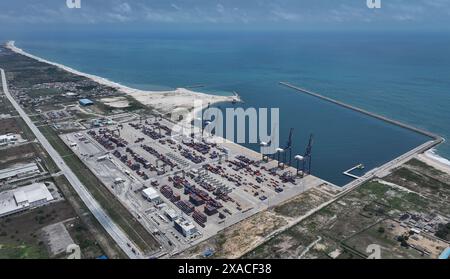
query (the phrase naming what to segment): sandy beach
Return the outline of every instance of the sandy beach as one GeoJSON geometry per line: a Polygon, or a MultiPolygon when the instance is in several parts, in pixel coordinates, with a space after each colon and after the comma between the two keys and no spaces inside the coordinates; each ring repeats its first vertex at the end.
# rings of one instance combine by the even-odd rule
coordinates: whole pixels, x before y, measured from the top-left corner
{"type": "Polygon", "coordinates": [[[183,121],[188,122],[192,121],[195,115],[199,112],[199,108],[194,108],[194,101],[202,101],[202,109],[212,104],[236,101],[237,102],[241,101],[238,96],[226,96],[212,95],[193,91],[183,88],[177,88],[176,90],[168,91],[146,91],[128,87],[123,85],[98,76],[85,73],[79,71],[61,64],[56,63],[36,56],[26,52],[15,46],[15,41],[9,41],[6,45],[6,47],[16,53],[23,55],[41,62],[49,64],[74,74],[88,78],[100,84],[115,88],[121,92],[126,94],[132,97],[139,102],[154,109],[163,114],[170,114],[178,112],[184,116],[183,121]]]}
{"type": "Polygon", "coordinates": [[[436,153],[434,149],[431,149],[422,154],[419,154],[418,157],[420,160],[437,169],[447,173],[450,174],[450,162],[449,160],[438,155],[436,153]]]}

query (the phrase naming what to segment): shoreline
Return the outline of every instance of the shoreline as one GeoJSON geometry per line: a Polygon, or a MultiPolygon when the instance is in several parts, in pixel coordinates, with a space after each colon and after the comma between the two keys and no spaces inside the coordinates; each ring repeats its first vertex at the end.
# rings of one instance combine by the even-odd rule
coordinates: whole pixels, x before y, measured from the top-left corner
{"type": "MultiPolygon", "coordinates": [[[[47,60],[29,53],[15,46],[15,41],[8,41],[4,46],[17,54],[23,55],[32,59],[55,66],[63,70],[73,74],[85,77],[97,83],[117,89],[120,92],[132,97],[137,101],[147,106],[151,106],[160,112],[164,113],[175,112],[181,110],[186,110],[190,111],[185,115],[186,117],[181,121],[190,125],[200,111],[211,105],[221,103],[234,102],[232,101],[242,102],[240,96],[235,93],[231,96],[225,96],[213,95],[194,91],[184,88],[180,88],[170,91],[148,91],[132,88],[96,75],[85,73],[64,65],[47,60]],[[193,107],[195,106],[186,105],[190,100],[192,104],[197,100],[202,101],[202,109],[193,107]]],[[[418,154],[420,159],[429,161],[445,169],[450,175],[450,160],[437,154],[435,147],[421,154],[418,154]]]]}
{"type": "Polygon", "coordinates": [[[450,168],[450,160],[446,158],[441,156],[437,153],[436,149],[433,148],[425,152],[424,155],[431,159],[432,159],[444,165],[445,165],[450,168]]]}
{"type": "Polygon", "coordinates": [[[38,61],[44,63],[57,67],[60,69],[79,76],[82,76],[102,85],[111,87],[133,98],[144,105],[153,107],[153,108],[162,113],[168,113],[180,110],[186,110],[190,111],[183,120],[183,122],[191,122],[200,109],[194,109],[194,101],[202,100],[202,110],[212,104],[231,102],[242,102],[240,96],[236,95],[225,96],[215,95],[194,91],[184,88],[176,88],[175,90],[167,91],[149,91],[132,88],[99,76],[82,72],[65,65],[50,61],[27,52],[22,49],[15,46],[15,41],[8,41],[5,45],[6,48],[16,53],[38,61]]]}
{"type": "Polygon", "coordinates": [[[446,159],[447,158],[442,157],[436,153],[436,149],[433,148],[421,154],[418,154],[417,158],[423,162],[430,165],[435,168],[448,174],[450,174],[450,160],[446,159]]]}

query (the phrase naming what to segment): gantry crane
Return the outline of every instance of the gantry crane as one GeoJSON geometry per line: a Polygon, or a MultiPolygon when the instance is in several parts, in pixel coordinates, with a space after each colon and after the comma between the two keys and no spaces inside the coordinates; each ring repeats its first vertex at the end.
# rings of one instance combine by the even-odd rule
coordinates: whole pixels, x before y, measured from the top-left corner
{"type": "Polygon", "coordinates": [[[311,172],[312,154],[313,136],[314,138],[313,134],[311,134],[309,140],[304,156],[303,163],[303,170],[302,168],[303,175],[312,173],[311,172]]]}

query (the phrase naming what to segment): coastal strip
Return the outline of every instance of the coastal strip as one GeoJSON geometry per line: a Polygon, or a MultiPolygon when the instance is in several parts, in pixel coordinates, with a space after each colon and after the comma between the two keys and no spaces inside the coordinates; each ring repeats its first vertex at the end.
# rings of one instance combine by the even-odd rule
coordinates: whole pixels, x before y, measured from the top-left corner
{"type": "Polygon", "coordinates": [[[198,101],[202,101],[202,109],[214,104],[230,102],[242,102],[239,96],[234,94],[229,96],[213,95],[194,91],[184,88],[179,88],[169,91],[148,91],[132,88],[95,75],[84,73],[64,65],[53,62],[31,54],[17,47],[14,41],[10,41],[6,43],[5,47],[16,53],[38,61],[44,63],[58,67],[58,68],[76,75],[84,77],[103,85],[116,89],[120,92],[130,96],[144,105],[151,107],[160,113],[165,114],[171,114],[172,112],[183,111],[188,111],[184,118],[185,122],[190,123],[193,119],[200,109],[194,107],[194,100],[198,101]]]}

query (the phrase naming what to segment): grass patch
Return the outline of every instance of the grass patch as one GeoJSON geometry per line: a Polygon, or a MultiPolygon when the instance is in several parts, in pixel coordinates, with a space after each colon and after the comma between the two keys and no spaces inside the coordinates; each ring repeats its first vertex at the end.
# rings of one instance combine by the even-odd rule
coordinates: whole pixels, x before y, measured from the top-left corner
{"type": "Polygon", "coordinates": [[[0,259],[45,259],[49,257],[44,246],[42,245],[34,246],[22,244],[17,245],[15,244],[0,244],[0,259]]]}
{"type": "Polygon", "coordinates": [[[419,160],[414,158],[407,162],[406,165],[411,165],[409,166],[417,167],[424,170],[429,172],[433,175],[442,175],[446,173],[444,172],[443,172],[419,160]]]}
{"type": "Polygon", "coordinates": [[[62,93],[57,89],[53,88],[45,88],[43,89],[30,89],[27,93],[28,96],[32,98],[36,98],[49,96],[58,94],[62,93]]]}
{"type": "Polygon", "coordinates": [[[374,181],[370,181],[359,187],[357,191],[365,195],[373,195],[378,199],[385,197],[386,193],[390,188],[390,186],[382,184],[378,182],[374,181]]]}

